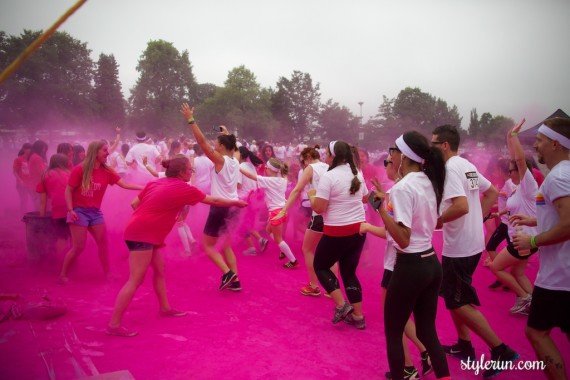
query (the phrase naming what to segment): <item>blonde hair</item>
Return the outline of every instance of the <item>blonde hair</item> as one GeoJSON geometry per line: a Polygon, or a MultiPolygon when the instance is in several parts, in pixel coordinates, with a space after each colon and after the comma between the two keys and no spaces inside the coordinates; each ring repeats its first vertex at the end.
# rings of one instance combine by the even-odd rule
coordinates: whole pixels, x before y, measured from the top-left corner
{"type": "Polygon", "coordinates": [[[274,157],[272,157],[268,160],[268,164],[272,166],[274,168],[279,169],[281,176],[285,177],[288,175],[289,169],[288,165],[285,163],[274,157]]]}
{"type": "MultiPolygon", "coordinates": [[[[92,182],[92,175],[95,165],[97,154],[97,152],[104,146],[108,144],[101,140],[97,140],[90,143],[87,150],[85,158],[82,164],[83,168],[82,187],[83,190],[90,190],[92,182]]],[[[115,171],[105,164],[107,163],[101,163],[101,168],[112,172],[115,171]]]]}

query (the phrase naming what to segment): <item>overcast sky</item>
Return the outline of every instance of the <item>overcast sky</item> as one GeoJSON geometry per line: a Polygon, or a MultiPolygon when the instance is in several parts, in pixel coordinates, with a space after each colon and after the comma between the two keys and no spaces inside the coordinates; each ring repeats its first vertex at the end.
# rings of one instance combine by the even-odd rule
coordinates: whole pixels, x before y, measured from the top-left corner
{"type": "MultiPolygon", "coordinates": [[[[331,98],[360,116],[359,102],[363,101],[362,114],[365,121],[377,113],[383,94],[392,99],[405,87],[417,87],[458,107],[463,119],[463,127],[468,128],[470,109],[519,119],[526,115],[528,124],[537,123],[559,107],[570,114],[570,17],[570,1],[566,0],[407,0],[358,0],[350,1],[328,0],[207,0],[203,1],[163,0],[90,0],[59,28],[88,45],[94,60],[102,53],[114,55],[118,63],[123,90],[127,95],[138,77],[136,65],[149,40],[162,39],[172,43],[179,51],[188,50],[197,82],[222,85],[231,69],[243,65],[254,73],[262,86],[275,88],[280,77],[290,77],[294,69],[310,74],[314,82],[320,83],[322,102],[331,98]]],[[[0,29],[10,34],[19,34],[25,29],[47,29],[73,4],[74,0],[0,0],[0,29]]]]}

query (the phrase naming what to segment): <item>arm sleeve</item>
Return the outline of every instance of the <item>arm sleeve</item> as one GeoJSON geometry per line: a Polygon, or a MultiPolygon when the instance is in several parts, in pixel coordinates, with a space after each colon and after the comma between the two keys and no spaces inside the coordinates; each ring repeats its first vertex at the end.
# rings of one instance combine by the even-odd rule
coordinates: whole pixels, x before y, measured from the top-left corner
{"type": "Polygon", "coordinates": [[[332,180],[331,176],[324,174],[320,179],[319,184],[317,190],[316,196],[323,199],[329,200],[330,198],[330,194],[332,186],[332,180]]]}
{"type": "Polygon", "coordinates": [[[397,223],[401,223],[410,229],[412,227],[413,213],[413,206],[414,202],[412,194],[407,188],[403,187],[404,188],[397,188],[392,190],[390,197],[391,202],[393,209],[394,219],[397,223]]]}

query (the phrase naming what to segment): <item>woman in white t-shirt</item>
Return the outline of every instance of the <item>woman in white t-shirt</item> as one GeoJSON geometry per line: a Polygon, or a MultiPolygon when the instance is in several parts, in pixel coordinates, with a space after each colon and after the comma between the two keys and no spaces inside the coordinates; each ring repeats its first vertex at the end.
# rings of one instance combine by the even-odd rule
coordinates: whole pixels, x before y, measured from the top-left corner
{"type": "MultiPolygon", "coordinates": [[[[497,256],[493,261],[490,267],[497,278],[502,284],[508,287],[516,293],[516,301],[510,312],[514,314],[528,315],[532,298],[532,285],[525,273],[529,257],[537,252],[537,248],[530,250],[516,250],[512,242],[513,236],[518,232],[513,223],[508,223],[508,235],[510,239],[507,246],[497,256]],[[510,273],[505,270],[510,267],[510,273]]],[[[508,132],[507,143],[512,160],[509,164],[509,172],[510,178],[516,187],[509,196],[506,202],[506,206],[509,215],[522,214],[536,217],[536,195],[538,191],[538,185],[532,174],[532,164],[525,158],[524,151],[517,135],[523,123],[520,123],[508,132]]],[[[537,227],[520,226],[521,231],[528,235],[537,235],[537,227]]]]}
{"type": "Polygon", "coordinates": [[[265,171],[267,176],[262,176],[242,168],[240,168],[240,172],[247,178],[257,181],[259,188],[264,190],[264,199],[269,212],[269,218],[266,226],[266,230],[272,237],[279,247],[281,252],[290,260],[282,266],[285,268],[292,269],[297,267],[299,264],[287,242],[283,238],[283,225],[287,219],[286,213],[280,218],[273,218],[282,213],[282,209],[285,204],[285,194],[287,187],[287,183],[288,165],[276,158],[270,158],[265,165],[265,171]]]}
{"type": "MultiPolygon", "coordinates": [[[[323,216],[311,210],[311,218],[305,232],[302,246],[302,250],[305,260],[306,267],[309,277],[309,283],[304,287],[300,289],[301,294],[309,296],[319,296],[321,292],[318,286],[318,280],[313,267],[314,256],[317,245],[321,239],[323,228],[323,216]]],[[[292,205],[304,191],[307,186],[310,189],[317,189],[321,176],[327,172],[329,165],[320,161],[320,154],[317,149],[317,147],[308,147],[302,150],[300,156],[306,166],[299,180],[289,196],[282,211],[283,215],[292,205]]],[[[280,214],[275,217],[278,218],[283,216],[280,214]]],[[[306,199],[308,203],[308,195],[306,199]]]]}
{"type": "Polygon", "coordinates": [[[362,313],[362,289],[356,273],[366,236],[359,233],[361,223],[365,221],[365,215],[363,202],[366,202],[368,191],[361,172],[357,170],[349,144],[342,141],[332,141],[327,148],[327,161],[330,165],[328,171],[321,176],[317,189],[310,189],[308,193],[313,211],[323,215],[323,235],[316,248],[313,265],[318,279],[321,285],[330,295],[336,306],[332,321],[334,325],[352,314],[349,318],[364,328],[364,317],[362,313]],[[340,288],[338,278],[330,268],[337,262],[339,263],[339,268],[348,302],[346,302],[340,288]]]}
{"type": "MultiPolygon", "coordinates": [[[[236,137],[228,132],[226,126],[220,126],[221,131],[215,142],[216,147],[212,148],[200,129],[193,117],[194,109],[184,102],[181,107],[181,112],[190,126],[196,142],[202,149],[207,158],[213,162],[211,195],[231,200],[238,200],[237,187],[239,180],[239,161],[233,156],[237,150],[236,137]]],[[[224,273],[221,280],[220,291],[229,288],[234,291],[242,290],[239,282],[236,257],[230,244],[231,240],[228,234],[228,225],[231,221],[236,220],[239,212],[237,208],[223,208],[215,206],[211,206],[205,226],[202,242],[206,253],[218,268],[224,273]],[[226,236],[222,248],[224,256],[216,248],[217,241],[222,235],[226,236]]]]}
{"type": "MultiPolygon", "coordinates": [[[[436,226],[443,193],[446,171],[442,154],[436,147],[430,146],[427,139],[415,130],[404,134],[397,139],[391,156],[393,163],[402,179],[391,188],[390,197],[393,208],[393,217],[383,208],[379,206],[378,210],[397,254],[393,273],[388,285],[385,302],[384,314],[386,341],[390,371],[393,378],[404,378],[405,364],[402,337],[406,324],[413,312],[418,337],[427,349],[437,378],[450,376],[445,355],[438,338],[435,326],[439,291],[442,279],[442,269],[432,245],[432,236],[436,226]]],[[[385,196],[376,181],[375,199],[384,200],[385,196]]]]}

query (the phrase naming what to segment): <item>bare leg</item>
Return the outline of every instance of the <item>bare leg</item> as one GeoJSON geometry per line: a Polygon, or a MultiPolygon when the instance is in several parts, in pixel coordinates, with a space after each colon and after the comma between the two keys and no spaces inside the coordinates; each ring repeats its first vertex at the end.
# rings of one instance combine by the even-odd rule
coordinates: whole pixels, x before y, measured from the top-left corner
{"type": "Polygon", "coordinates": [[[87,227],[80,226],[73,224],[69,224],[72,242],[72,246],[65,256],[61,272],[60,273],[60,279],[65,282],[68,278],[68,274],[69,270],[74,263],[78,255],[84,250],[87,234],[87,227]]]}
{"type": "Polygon", "coordinates": [[[90,232],[94,239],[97,245],[98,249],[98,254],[103,270],[104,274],[108,277],[110,276],[109,253],[108,248],[108,242],[106,228],[106,224],[101,224],[88,227],[88,231],[90,232]]]}
{"type": "MultiPolygon", "coordinates": [[[[488,347],[493,348],[499,346],[502,342],[491,328],[488,322],[481,312],[471,305],[465,305],[451,311],[455,323],[456,317],[460,320],[465,328],[467,328],[472,331],[482,339],[486,343],[488,347]]],[[[469,334],[466,338],[462,336],[460,331],[458,330],[460,338],[464,340],[470,340],[469,334]]]]}
{"type": "Polygon", "coordinates": [[[223,256],[218,252],[215,246],[217,242],[218,238],[207,235],[203,235],[202,241],[204,249],[206,253],[210,259],[223,273],[227,273],[230,268],[228,266],[224,260],[223,256]]]}
{"type": "Polygon", "coordinates": [[[151,264],[153,268],[154,273],[153,280],[153,284],[155,292],[157,296],[161,312],[167,311],[171,309],[167,296],[165,280],[165,268],[164,259],[159,250],[155,249],[152,254],[152,259],[151,264]]]}
{"type": "Polygon", "coordinates": [[[533,291],[533,287],[525,272],[528,265],[528,260],[517,260],[520,261],[511,267],[511,273],[517,282],[520,286],[527,294],[531,295],[533,291]]]}
{"type": "Polygon", "coordinates": [[[129,254],[129,263],[130,273],[128,281],[122,288],[119,293],[116,300],[109,327],[114,328],[120,327],[124,313],[132,300],[136,290],[140,285],[144,279],[147,269],[151,262],[153,254],[153,250],[147,250],[145,251],[131,251],[129,254]]]}
{"type": "MultiPolygon", "coordinates": [[[[525,297],[529,295],[519,284],[513,275],[505,270],[506,268],[521,264],[522,262],[526,268],[525,260],[519,260],[514,257],[510,254],[505,247],[497,256],[493,261],[490,267],[493,272],[499,281],[508,287],[515,292],[518,297],[525,297]]],[[[524,274],[524,268],[523,271],[524,274]]]]}
{"type": "Polygon", "coordinates": [[[313,265],[315,251],[318,244],[323,234],[315,232],[311,230],[307,229],[305,232],[302,249],[304,256],[307,272],[309,276],[310,282],[312,286],[318,286],[318,281],[313,265]]]}
{"type": "Polygon", "coordinates": [[[531,344],[536,354],[538,359],[546,365],[545,373],[549,380],[563,380],[567,379],[564,361],[559,351],[550,336],[550,330],[545,331],[537,330],[528,326],[527,325],[525,333],[527,338],[531,344]]]}

